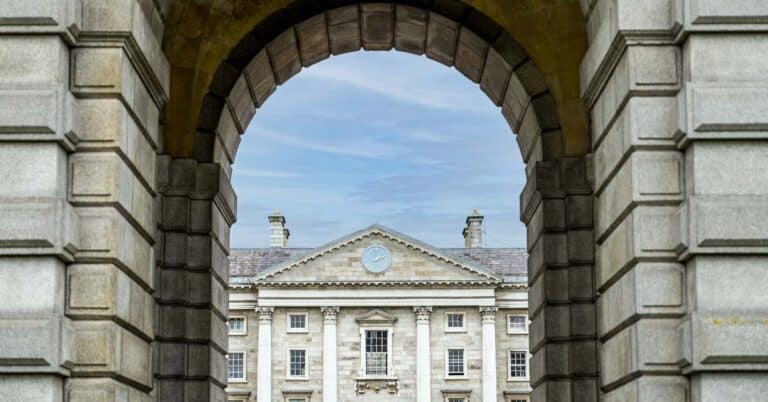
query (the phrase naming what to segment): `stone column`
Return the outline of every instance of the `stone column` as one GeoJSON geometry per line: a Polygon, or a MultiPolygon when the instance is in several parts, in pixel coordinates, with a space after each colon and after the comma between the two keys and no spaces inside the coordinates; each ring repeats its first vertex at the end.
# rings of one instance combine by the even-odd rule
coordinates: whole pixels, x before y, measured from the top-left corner
{"type": "Polygon", "coordinates": [[[497,379],[496,370],[496,314],[498,310],[496,307],[480,307],[480,311],[482,324],[482,402],[496,402],[497,379]]]}
{"type": "Polygon", "coordinates": [[[321,310],[324,318],[323,341],[323,378],[322,387],[323,402],[336,402],[338,398],[338,383],[337,378],[338,374],[337,363],[337,316],[339,311],[339,307],[322,307],[321,310]]]}
{"type": "Polygon", "coordinates": [[[274,308],[268,307],[260,307],[256,309],[258,314],[259,324],[257,362],[257,402],[271,402],[271,375],[272,371],[271,352],[271,335],[272,319],[274,308]]]}
{"type": "Polygon", "coordinates": [[[430,315],[432,311],[432,307],[415,307],[414,309],[416,316],[416,386],[417,402],[429,402],[431,397],[431,379],[430,324],[430,315]]]}

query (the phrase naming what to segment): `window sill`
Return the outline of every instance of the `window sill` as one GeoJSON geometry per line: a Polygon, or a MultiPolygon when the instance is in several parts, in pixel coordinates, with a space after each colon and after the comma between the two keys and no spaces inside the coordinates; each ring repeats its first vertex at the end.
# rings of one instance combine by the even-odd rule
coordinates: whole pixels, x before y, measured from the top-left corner
{"type": "Polygon", "coordinates": [[[233,336],[243,336],[248,335],[244,332],[229,332],[228,335],[233,336]]]}
{"type": "Polygon", "coordinates": [[[451,376],[444,376],[444,380],[467,380],[468,378],[468,376],[466,375],[462,376],[455,375],[451,376]]]}
{"type": "Polygon", "coordinates": [[[309,379],[309,377],[286,377],[286,381],[308,381],[309,379]]]}
{"type": "Polygon", "coordinates": [[[240,384],[249,382],[244,378],[242,379],[228,379],[227,382],[230,383],[235,383],[240,384]]]}
{"type": "Polygon", "coordinates": [[[309,332],[307,329],[292,329],[290,330],[286,330],[286,333],[291,334],[305,334],[309,332]]]}
{"type": "Polygon", "coordinates": [[[527,331],[509,331],[508,329],[507,334],[510,335],[527,335],[530,333],[527,331]]]}
{"type": "Polygon", "coordinates": [[[464,328],[446,328],[445,331],[447,333],[466,333],[468,329],[464,328]]]}
{"type": "Polygon", "coordinates": [[[520,377],[508,377],[507,380],[507,382],[528,382],[529,380],[528,378],[520,377]]]}

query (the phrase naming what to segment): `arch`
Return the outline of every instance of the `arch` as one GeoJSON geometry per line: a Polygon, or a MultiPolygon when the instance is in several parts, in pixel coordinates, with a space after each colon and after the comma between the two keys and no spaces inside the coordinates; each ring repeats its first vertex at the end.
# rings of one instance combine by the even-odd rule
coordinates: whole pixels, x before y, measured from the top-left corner
{"type": "Polygon", "coordinates": [[[395,50],[422,55],[457,70],[478,86],[500,110],[517,138],[523,160],[528,164],[533,161],[554,160],[562,156],[562,132],[555,100],[542,73],[518,43],[491,21],[472,21],[464,24],[437,12],[403,4],[377,3],[355,3],[321,12],[295,24],[274,35],[262,48],[243,51],[254,39],[252,33],[243,38],[220,65],[214,75],[208,92],[203,99],[195,131],[194,156],[198,161],[219,163],[230,172],[240,139],[257,110],[277,88],[305,68],[333,56],[360,50],[395,50]]]}
{"type": "MultiPolygon", "coordinates": [[[[192,157],[195,149],[195,130],[198,125],[198,113],[211,90],[226,93],[237,78],[237,70],[242,70],[265,45],[289,27],[327,10],[360,3],[356,0],[268,0],[255,7],[248,1],[215,2],[170,2],[164,11],[168,15],[164,40],[164,48],[171,64],[171,95],[166,110],[165,151],[175,157],[192,157]]],[[[579,64],[588,47],[584,12],[576,0],[547,1],[525,0],[510,2],[481,2],[466,0],[395,0],[401,6],[411,6],[443,15],[467,27],[503,54],[503,42],[518,44],[538,68],[555,101],[552,106],[560,117],[563,134],[563,154],[573,156],[584,155],[589,149],[586,108],[581,100],[579,64]]]]}

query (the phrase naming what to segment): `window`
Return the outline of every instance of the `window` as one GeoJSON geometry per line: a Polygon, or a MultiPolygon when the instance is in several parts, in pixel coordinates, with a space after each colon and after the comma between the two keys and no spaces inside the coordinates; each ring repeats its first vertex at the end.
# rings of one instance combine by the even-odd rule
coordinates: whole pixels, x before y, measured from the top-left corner
{"type": "Polygon", "coordinates": [[[307,313],[289,313],[287,316],[288,321],[287,324],[287,332],[292,333],[304,333],[308,332],[308,317],[307,313]]]}
{"type": "Polygon", "coordinates": [[[467,402],[467,399],[464,397],[448,397],[447,400],[447,402],[467,402]]]}
{"type": "Polygon", "coordinates": [[[246,318],[241,316],[233,316],[228,319],[228,331],[230,335],[246,335],[246,318]]]}
{"type": "Polygon", "coordinates": [[[462,332],[466,330],[465,323],[465,314],[460,312],[450,312],[446,314],[446,332],[462,332]]]}
{"type": "Polygon", "coordinates": [[[508,376],[510,380],[515,379],[526,379],[528,375],[527,370],[527,364],[528,356],[527,358],[528,351],[516,351],[512,350],[514,351],[509,351],[509,371],[508,376]]]}
{"type": "Polygon", "coordinates": [[[388,373],[388,339],[389,335],[387,330],[365,330],[365,375],[374,376],[386,376],[388,373]]]}
{"type": "Polygon", "coordinates": [[[245,382],[245,352],[229,352],[227,355],[227,365],[228,380],[231,382],[245,382]]]}
{"type": "Polygon", "coordinates": [[[288,378],[295,379],[307,379],[307,353],[306,349],[288,349],[288,378]]]}
{"type": "Polygon", "coordinates": [[[465,366],[466,368],[465,351],[463,348],[448,348],[446,351],[446,377],[451,378],[464,378],[466,375],[465,366]]]}
{"type": "Polygon", "coordinates": [[[510,334],[523,334],[528,333],[528,317],[525,315],[507,315],[507,322],[508,326],[507,331],[510,334]]]}

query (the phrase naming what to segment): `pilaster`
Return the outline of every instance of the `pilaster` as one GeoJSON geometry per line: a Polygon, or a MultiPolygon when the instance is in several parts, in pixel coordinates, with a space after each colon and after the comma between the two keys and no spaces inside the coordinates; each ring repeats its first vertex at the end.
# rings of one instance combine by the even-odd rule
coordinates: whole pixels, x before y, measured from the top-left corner
{"type": "Polygon", "coordinates": [[[497,402],[497,396],[496,347],[496,316],[499,308],[494,307],[480,307],[480,311],[482,326],[482,364],[481,368],[482,382],[482,402],[497,402]]]}

